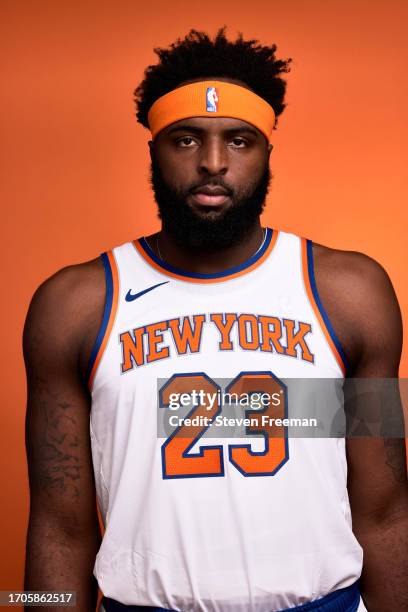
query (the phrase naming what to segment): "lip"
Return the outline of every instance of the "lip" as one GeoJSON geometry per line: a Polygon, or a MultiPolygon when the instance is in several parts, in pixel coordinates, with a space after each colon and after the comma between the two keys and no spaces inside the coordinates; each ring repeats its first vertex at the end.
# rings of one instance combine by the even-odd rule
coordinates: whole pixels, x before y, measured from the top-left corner
{"type": "Polygon", "coordinates": [[[229,193],[224,187],[217,185],[212,186],[209,184],[195,188],[192,192],[192,198],[194,202],[202,206],[220,206],[226,202],[229,198],[229,193]]]}
{"type": "Polygon", "coordinates": [[[191,195],[192,200],[196,203],[202,206],[220,206],[224,204],[229,198],[229,194],[209,194],[202,192],[198,192],[191,195]]]}
{"type": "Polygon", "coordinates": [[[209,184],[205,185],[204,185],[194,188],[191,193],[195,194],[202,193],[208,195],[228,195],[228,191],[223,187],[218,185],[214,185],[209,184]]]}

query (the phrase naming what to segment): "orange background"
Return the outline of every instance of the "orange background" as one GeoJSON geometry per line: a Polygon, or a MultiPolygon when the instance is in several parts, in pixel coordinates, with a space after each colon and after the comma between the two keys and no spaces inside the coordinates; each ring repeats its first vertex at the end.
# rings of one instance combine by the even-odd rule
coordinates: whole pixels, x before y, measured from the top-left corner
{"type": "MultiPolygon", "coordinates": [[[[21,589],[28,499],[24,446],[25,380],[21,348],[21,332],[30,297],[40,282],[59,268],[97,256],[102,251],[158,228],[155,207],[148,184],[148,134],[134,119],[132,92],[141,79],[146,65],[155,61],[153,46],[164,46],[194,27],[212,32],[225,23],[231,37],[241,30],[246,37],[256,37],[266,44],[277,42],[279,57],[294,57],[288,80],[287,108],[279,122],[271,164],[274,178],[264,223],[309,237],[326,245],[365,252],[381,262],[391,276],[406,320],[408,312],[408,285],[406,280],[408,187],[406,175],[408,131],[406,117],[408,97],[406,73],[408,4],[397,0],[303,0],[199,1],[191,13],[192,0],[143,2],[132,0],[2,0],[0,7],[0,54],[2,65],[1,154],[3,298],[1,302],[3,329],[2,371],[4,378],[1,436],[0,589],[21,589]]],[[[408,352],[405,345],[400,376],[408,376],[408,352]]]]}

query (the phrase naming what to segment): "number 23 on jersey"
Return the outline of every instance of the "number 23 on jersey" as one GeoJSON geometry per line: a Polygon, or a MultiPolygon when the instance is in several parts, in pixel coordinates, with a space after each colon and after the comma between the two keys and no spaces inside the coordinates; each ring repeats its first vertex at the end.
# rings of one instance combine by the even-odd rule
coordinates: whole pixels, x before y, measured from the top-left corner
{"type": "MultiPolygon", "coordinates": [[[[200,403],[193,408],[188,415],[188,424],[181,423],[162,444],[162,473],[164,479],[225,476],[224,449],[222,445],[198,446],[197,452],[190,452],[203,435],[214,423],[217,416],[221,414],[220,387],[216,382],[204,373],[174,374],[162,387],[159,392],[159,408],[169,409],[171,397],[189,394],[194,390],[200,389],[200,403]],[[212,402],[205,399],[210,397],[214,398],[212,402]],[[193,420],[201,425],[192,425],[193,420]]],[[[275,394],[280,393],[282,399],[278,406],[269,403],[261,409],[245,409],[245,417],[250,419],[250,425],[246,427],[246,435],[262,435],[265,447],[260,451],[252,450],[251,444],[228,444],[228,461],[244,476],[273,476],[288,460],[287,426],[273,424],[274,419],[284,419],[287,415],[287,390],[285,384],[270,372],[242,372],[225,387],[225,394],[234,397],[250,396],[255,393],[267,394],[270,398],[275,394]]]]}

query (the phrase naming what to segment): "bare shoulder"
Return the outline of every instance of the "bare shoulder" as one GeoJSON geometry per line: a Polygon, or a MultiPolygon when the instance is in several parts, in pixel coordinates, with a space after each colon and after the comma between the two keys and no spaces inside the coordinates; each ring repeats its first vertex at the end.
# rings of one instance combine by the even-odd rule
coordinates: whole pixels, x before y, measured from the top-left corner
{"type": "Polygon", "coordinates": [[[50,358],[78,361],[81,372],[85,373],[85,366],[102,320],[105,298],[105,274],[102,260],[98,257],[86,262],[62,268],[44,281],[34,293],[28,311],[25,324],[23,337],[24,355],[28,363],[39,354],[45,359],[50,358]]]}
{"type": "Polygon", "coordinates": [[[334,249],[314,242],[313,249],[316,283],[320,297],[351,364],[356,366],[357,362],[374,351],[378,352],[384,349],[390,359],[390,352],[395,356],[401,352],[402,332],[401,315],[396,295],[388,273],[378,261],[360,252],[334,249]]]}
{"type": "Polygon", "coordinates": [[[320,244],[313,242],[314,261],[323,270],[329,270],[331,274],[335,274],[339,281],[342,279],[348,284],[353,281],[356,282],[360,290],[372,292],[375,288],[380,289],[382,284],[384,286],[391,283],[388,274],[378,261],[363,253],[356,251],[351,251],[336,249],[320,244]]]}

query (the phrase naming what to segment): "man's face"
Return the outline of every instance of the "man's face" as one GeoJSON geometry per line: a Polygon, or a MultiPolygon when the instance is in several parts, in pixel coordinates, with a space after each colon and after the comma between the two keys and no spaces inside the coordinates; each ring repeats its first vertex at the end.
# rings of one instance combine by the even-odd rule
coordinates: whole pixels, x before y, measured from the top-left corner
{"type": "Polygon", "coordinates": [[[270,180],[269,161],[270,147],[261,132],[246,122],[230,118],[194,117],[176,122],[161,131],[151,145],[151,180],[160,215],[164,227],[180,245],[207,250],[231,246],[240,242],[253,227],[262,211],[270,180]]]}

